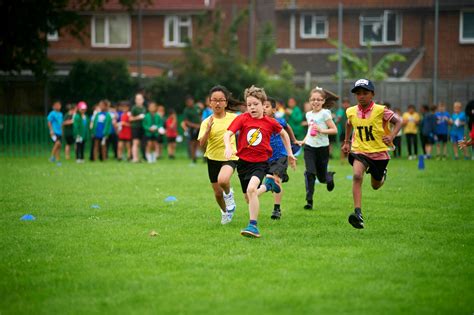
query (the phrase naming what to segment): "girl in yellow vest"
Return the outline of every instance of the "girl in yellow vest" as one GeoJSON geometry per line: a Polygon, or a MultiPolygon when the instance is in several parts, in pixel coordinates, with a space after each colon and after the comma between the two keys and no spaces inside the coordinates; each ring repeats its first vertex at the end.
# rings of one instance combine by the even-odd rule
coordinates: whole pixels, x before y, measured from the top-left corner
{"type": "Polygon", "coordinates": [[[400,129],[402,122],[400,118],[384,106],[375,104],[373,100],[374,94],[374,85],[370,80],[364,79],[359,79],[355,84],[351,92],[355,94],[359,105],[351,106],[346,110],[347,120],[345,137],[342,149],[345,153],[349,153],[349,161],[353,168],[353,188],[354,212],[349,215],[349,223],[354,227],[359,229],[364,228],[364,223],[361,210],[362,184],[364,172],[371,174],[371,184],[373,189],[377,190],[383,185],[386,177],[386,167],[390,159],[388,151],[400,129]],[[391,130],[384,128],[388,123],[392,123],[394,126],[391,130]]]}

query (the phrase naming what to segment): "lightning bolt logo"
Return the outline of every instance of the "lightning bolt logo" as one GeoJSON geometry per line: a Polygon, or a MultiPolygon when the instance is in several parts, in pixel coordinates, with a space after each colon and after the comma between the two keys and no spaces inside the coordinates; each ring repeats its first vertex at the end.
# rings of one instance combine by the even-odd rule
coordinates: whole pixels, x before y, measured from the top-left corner
{"type": "Polygon", "coordinates": [[[261,131],[260,133],[260,128],[256,129],[251,129],[248,133],[247,135],[248,147],[257,145],[261,142],[262,138],[261,131]]]}

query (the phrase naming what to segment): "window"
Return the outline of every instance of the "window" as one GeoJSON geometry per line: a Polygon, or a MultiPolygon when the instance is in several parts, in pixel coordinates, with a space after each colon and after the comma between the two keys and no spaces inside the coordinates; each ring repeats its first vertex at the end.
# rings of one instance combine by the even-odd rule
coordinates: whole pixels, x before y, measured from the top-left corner
{"type": "Polygon", "coordinates": [[[460,18],[460,43],[474,43],[474,11],[461,11],[460,18]]]}
{"type": "Polygon", "coordinates": [[[59,35],[57,30],[53,32],[47,34],[47,40],[50,41],[58,41],[59,39],[59,35]]]}
{"type": "Polygon", "coordinates": [[[392,11],[384,11],[383,14],[373,15],[364,15],[360,17],[360,45],[366,45],[370,42],[371,45],[392,45],[401,43],[400,37],[401,19],[400,15],[392,11]]]}
{"type": "Polygon", "coordinates": [[[104,15],[102,16],[94,16],[92,19],[92,34],[91,38],[93,47],[127,48],[131,46],[130,21],[130,17],[127,15],[104,15]]]}
{"type": "Polygon", "coordinates": [[[300,37],[304,39],[311,38],[328,38],[328,22],[326,16],[318,16],[311,14],[302,14],[300,18],[300,37]]]}
{"type": "Polygon", "coordinates": [[[165,16],[164,39],[164,47],[183,47],[186,45],[186,41],[192,37],[192,25],[190,16],[165,16]]]}

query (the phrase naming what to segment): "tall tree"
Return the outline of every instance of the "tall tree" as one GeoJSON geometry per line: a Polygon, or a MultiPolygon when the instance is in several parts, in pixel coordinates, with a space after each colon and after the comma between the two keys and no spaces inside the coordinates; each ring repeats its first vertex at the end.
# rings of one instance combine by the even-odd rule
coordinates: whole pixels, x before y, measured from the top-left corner
{"type": "MultiPolygon", "coordinates": [[[[86,22],[77,12],[84,11],[92,11],[102,8],[107,0],[5,0],[0,2],[0,18],[3,22],[3,27],[0,28],[0,70],[13,74],[18,73],[22,70],[31,70],[35,75],[40,77],[45,75],[52,70],[52,63],[48,58],[47,53],[48,43],[46,34],[56,32],[68,32],[81,40],[86,22]]],[[[139,2],[145,2],[141,0],[118,0],[122,6],[130,10],[139,2]]]]}

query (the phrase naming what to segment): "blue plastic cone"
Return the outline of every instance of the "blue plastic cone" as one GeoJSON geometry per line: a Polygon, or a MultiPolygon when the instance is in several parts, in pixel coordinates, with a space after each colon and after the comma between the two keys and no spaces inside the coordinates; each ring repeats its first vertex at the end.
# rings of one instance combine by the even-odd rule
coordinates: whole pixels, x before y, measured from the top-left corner
{"type": "Polygon", "coordinates": [[[419,155],[418,164],[418,168],[419,170],[423,170],[425,169],[424,156],[425,155],[419,155]]]}
{"type": "Polygon", "coordinates": [[[25,221],[32,221],[36,219],[32,214],[26,214],[20,218],[20,220],[25,221]]]}

